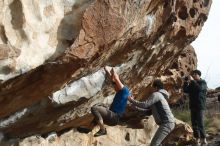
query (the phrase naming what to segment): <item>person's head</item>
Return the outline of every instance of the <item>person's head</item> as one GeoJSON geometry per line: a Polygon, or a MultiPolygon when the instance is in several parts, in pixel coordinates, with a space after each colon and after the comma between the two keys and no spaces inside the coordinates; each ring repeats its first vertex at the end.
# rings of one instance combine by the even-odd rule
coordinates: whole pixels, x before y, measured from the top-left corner
{"type": "Polygon", "coordinates": [[[161,80],[157,79],[155,81],[154,79],[153,86],[155,90],[165,89],[164,88],[164,86],[161,80]]]}
{"type": "Polygon", "coordinates": [[[193,70],[192,72],[192,76],[194,80],[200,80],[201,75],[201,71],[197,70],[193,70]]]}

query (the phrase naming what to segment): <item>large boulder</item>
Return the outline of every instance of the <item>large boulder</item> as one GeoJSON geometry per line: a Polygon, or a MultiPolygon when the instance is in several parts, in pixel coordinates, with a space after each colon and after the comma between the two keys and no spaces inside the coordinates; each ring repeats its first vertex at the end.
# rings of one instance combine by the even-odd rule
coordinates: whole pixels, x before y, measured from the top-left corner
{"type": "Polygon", "coordinates": [[[121,0],[109,0],[43,1],[6,0],[0,3],[1,12],[0,13],[0,43],[5,44],[19,49],[18,53],[12,57],[16,62],[11,73],[18,76],[9,78],[5,72],[1,72],[2,83],[0,85],[0,131],[6,136],[10,138],[23,137],[36,134],[45,134],[53,131],[58,132],[70,128],[88,124],[92,120],[92,116],[89,114],[91,106],[99,102],[110,102],[114,94],[114,91],[105,79],[105,73],[102,67],[107,65],[115,68],[120,75],[121,80],[128,86],[134,96],[136,96],[140,99],[145,99],[149,94],[151,90],[151,82],[156,78],[160,78],[166,82],[166,86],[174,96],[179,96],[180,92],[174,93],[180,89],[181,78],[186,74],[196,67],[196,60],[194,51],[189,45],[198,35],[201,30],[203,25],[207,18],[211,3],[211,0],[195,0],[191,1],[183,0],[176,0],[172,1],[166,0],[141,0],[137,1],[121,0]],[[195,56],[187,56],[191,54],[195,56]],[[189,53],[184,51],[189,50],[189,53]]]}

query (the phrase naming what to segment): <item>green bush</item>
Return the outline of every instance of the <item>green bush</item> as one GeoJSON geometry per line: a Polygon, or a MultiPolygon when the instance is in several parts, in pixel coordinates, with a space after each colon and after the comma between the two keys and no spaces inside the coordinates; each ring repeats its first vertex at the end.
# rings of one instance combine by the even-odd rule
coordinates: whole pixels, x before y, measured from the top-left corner
{"type": "Polygon", "coordinates": [[[173,109],[173,113],[175,117],[176,118],[183,121],[184,122],[189,123],[187,124],[191,124],[190,113],[188,110],[179,110],[175,109],[174,111],[173,109]]]}

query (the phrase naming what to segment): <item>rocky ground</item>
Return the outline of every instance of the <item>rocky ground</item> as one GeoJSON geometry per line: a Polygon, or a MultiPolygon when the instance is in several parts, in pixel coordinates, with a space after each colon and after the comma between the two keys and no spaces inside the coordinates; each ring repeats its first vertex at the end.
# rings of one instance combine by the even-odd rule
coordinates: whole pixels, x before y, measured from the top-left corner
{"type": "MultiPolygon", "coordinates": [[[[78,145],[85,146],[141,146],[148,146],[157,128],[157,126],[152,116],[148,118],[141,121],[142,127],[136,128],[132,127],[133,124],[129,126],[129,125],[106,126],[107,131],[107,135],[96,137],[92,136],[99,130],[97,126],[93,128],[93,130],[87,133],[80,131],[76,129],[69,129],[68,131],[64,131],[62,134],[54,132],[52,132],[46,135],[33,135],[29,137],[22,139],[16,138],[18,139],[12,139],[3,141],[0,145],[3,146],[60,146],[80,146],[78,145]]],[[[176,119],[176,127],[172,134],[164,141],[163,146],[169,146],[178,143],[183,146],[186,141],[190,139],[192,133],[192,129],[186,124],[176,119]]]]}
{"type": "Polygon", "coordinates": [[[207,138],[208,142],[208,146],[220,146],[220,134],[208,134],[207,138]]]}

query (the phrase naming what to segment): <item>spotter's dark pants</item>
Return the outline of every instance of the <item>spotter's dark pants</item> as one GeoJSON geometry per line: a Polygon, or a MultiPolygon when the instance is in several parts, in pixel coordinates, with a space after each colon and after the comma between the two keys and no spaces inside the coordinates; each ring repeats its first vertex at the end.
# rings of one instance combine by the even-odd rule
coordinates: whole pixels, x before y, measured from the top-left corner
{"type": "Polygon", "coordinates": [[[204,110],[192,109],[191,110],[191,121],[193,129],[193,133],[195,138],[204,138],[206,137],[205,133],[204,124],[204,110]]]}

